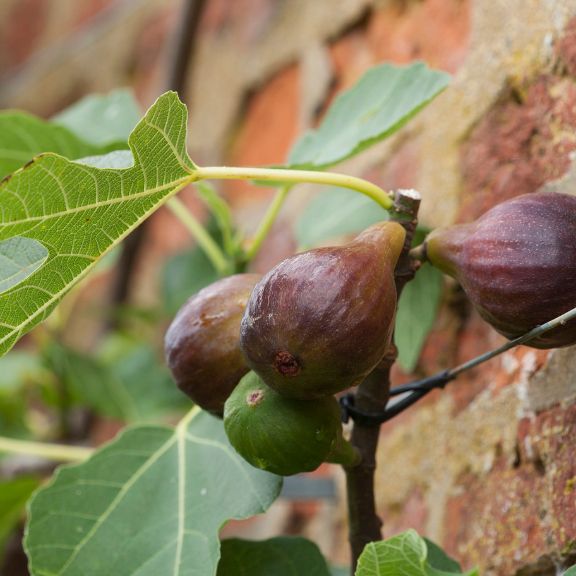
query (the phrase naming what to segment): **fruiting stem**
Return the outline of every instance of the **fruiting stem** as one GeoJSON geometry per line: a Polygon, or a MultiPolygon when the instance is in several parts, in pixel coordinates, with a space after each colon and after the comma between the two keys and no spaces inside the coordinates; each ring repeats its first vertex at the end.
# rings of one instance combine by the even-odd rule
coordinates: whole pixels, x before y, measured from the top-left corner
{"type": "Polygon", "coordinates": [[[525,343],[536,338],[546,332],[563,325],[569,321],[576,318],[576,307],[569,311],[535,328],[529,332],[521,336],[506,343],[500,347],[479,356],[448,371],[448,374],[453,378],[464,372],[501,354],[514,347],[525,343]]]}
{"type": "Polygon", "coordinates": [[[290,185],[286,185],[278,190],[264,217],[260,223],[258,228],[245,254],[246,260],[250,261],[255,257],[273,225],[286,199],[291,187],[290,185]]]}
{"type": "Polygon", "coordinates": [[[287,184],[308,183],[322,184],[352,189],[369,197],[386,210],[392,209],[394,204],[389,194],[371,182],[356,177],[330,172],[267,168],[237,167],[198,167],[194,177],[198,179],[237,179],[276,182],[282,182],[287,184]]]}
{"type": "MultiPolygon", "coordinates": [[[[354,574],[359,557],[368,542],[380,540],[382,522],[376,511],[374,476],[376,468],[376,454],[380,431],[378,426],[364,426],[354,422],[351,441],[361,454],[362,460],[358,466],[346,468],[347,494],[349,526],[349,537],[352,559],[352,574],[354,574]]],[[[406,230],[406,237],[404,246],[395,270],[395,282],[398,299],[404,286],[414,275],[413,263],[409,255],[411,243],[417,223],[417,216],[420,199],[418,194],[413,191],[398,191],[395,200],[395,210],[391,212],[391,220],[399,221],[406,230]]],[[[355,398],[356,406],[361,410],[368,412],[384,411],[389,398],[390,380],[390,372],[397,355],[396,347],[392,344],[381,364],[359,385],[355,398]]]]}
{"type": "Polygon", "coordinates": [[[175,197],[173,197],[167,201],[166,205],[191,234],[205,253],[219,274],[224,275],[228,270],[229,264],[223,252],[218,245],[206,230],[187,208],[182,201],[175,197]]]}
{"type": "Polygon", "coordinates": [[[84,460],[93,454],[94,449],[57,444],[52,444],[24,441],[4,437],[0,437],[0,452],[32,455],[50,460],[71,462],[84,460]]]}

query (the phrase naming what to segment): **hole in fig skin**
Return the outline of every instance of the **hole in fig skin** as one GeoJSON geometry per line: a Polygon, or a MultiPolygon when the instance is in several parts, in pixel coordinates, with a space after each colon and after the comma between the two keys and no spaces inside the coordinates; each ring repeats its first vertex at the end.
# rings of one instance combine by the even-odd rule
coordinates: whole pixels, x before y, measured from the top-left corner
{"type": "Polygon", "coordinates": [[[285,376],[293,376],[297,375],[300,371],[300,365],[298,361],[290,352],[286,351],[280,351],[275,356],[273,364],[275,369],[281,374],[285,376]]]}
{"type": "Polygon", "coordinates": [[[250,406],[255,406],[257,405],[263,400],[264,396],[264,391],[260,390],[256,390],[249,393],[246,398],[246,403],[250,406]]]}

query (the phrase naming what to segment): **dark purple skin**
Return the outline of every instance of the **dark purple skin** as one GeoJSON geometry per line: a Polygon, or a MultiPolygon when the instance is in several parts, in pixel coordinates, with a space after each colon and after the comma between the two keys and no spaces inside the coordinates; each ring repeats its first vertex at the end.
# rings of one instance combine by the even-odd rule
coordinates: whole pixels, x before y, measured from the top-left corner
{"type": "Polygon", "coordinates": [[[359,383],[380,361],[390,341],[396,307],[396,294],[393,272],[406,235],[404,229],[397,223],[384,222],[369,228],[353,242],[345,246],[312,250],[290,257],[271,270],[255,287],[241,324],[241,346],[250,367],[272,388],[286,397],[312,399],[330,395],[359,383]]]}
{"type": "Polygon", "coordinates": [[[165,336],[165,354],[168,365],[179,388],[202,408],[218,416],[222,416],[225,402],[241,378],[249,371],[239,346],[241,319],[254,286],[261,276],[257,274],[237,274],[218,281],[205,288],[186,302],[176,315],[165,336]]]}
{"type": "MultiPolygon", "coordinates": [[[[458,280],[481,316],[499,332],[510,339],[518,337],[532,329],[576,307],[576,197],[555,193],[533,193],[520,196],[496,206],[474,223],[454,226],[433,232],[426,241],[427,256],[431,263],[458,280]]],[[[545,349],[567,346],[576,343],[576,322],[574,320],[529,342],[528,346],[545,349]]]]}

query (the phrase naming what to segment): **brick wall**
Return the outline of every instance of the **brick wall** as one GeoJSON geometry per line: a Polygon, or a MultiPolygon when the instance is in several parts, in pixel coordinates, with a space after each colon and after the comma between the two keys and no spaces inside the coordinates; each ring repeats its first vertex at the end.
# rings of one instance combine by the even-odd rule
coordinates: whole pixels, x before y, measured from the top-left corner
{"type": "MultiPolygon", "coordinates": [[[[199,163],[265,164],[282,161],[296,133],[315,123],[336,92],[352,84],[369,66],[385,60],[401,63],[417,58],[455,74],[451,87],[400,134],[342,168],[388,187],[415,187],[423,193],[422,221],[431,227],[474,218],[498,201],[543,187],[573,193],[576,114],[576,0],[262,0],[209,0],[190,81],[190,150],[199,163]]],[[[442,544],[467,566],[479,565],[485,575],[553,574],[576,553],[576,363],[574,349],[548,352],[519,348],[466,375],[382,429],[378,474],[378,504],[388,535],[411,526],[442,544]]],[[[0,106],[19,106],[47,115],[85,93],[130,84],[146,107],[162,89],[163,59],[179,3],[156,0],[69,2],[65,0],[4,0],[0,5],[0,106]]],[[[454,285],[448,282],[444,306],[417,368],[418,376],[446,368],[498,345],[503,341],[468,308],[454,285]]],[[[314,537],[334,560],[347,562],[343,501],[336,506],[277,504],[265,528],[231,527],[229,531],[301,530],[314,537]]],[[[264,269],[293,249],[289,225],[311,192],[307,187],[292,197],[258,266],[264,269]]],[[[244,228],[251,229],[264,209],[271,192],[229,182],[224,188],[244,228]]],[[[186,240],[184,234],[171,231],[167,215],[158,214],[149,235],[152,251],[140,273],[152,280],[159,259],[186,240]]],[[[343,481],[338,471],[326,466],[321,472],[343,481]]],[[[412,377],[397,371],[396,382],[412,377]]]]}

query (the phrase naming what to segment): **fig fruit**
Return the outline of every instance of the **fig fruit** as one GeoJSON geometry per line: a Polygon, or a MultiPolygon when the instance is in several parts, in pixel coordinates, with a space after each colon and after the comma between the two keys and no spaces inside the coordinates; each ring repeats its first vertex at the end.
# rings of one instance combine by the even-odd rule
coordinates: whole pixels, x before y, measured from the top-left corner
{"type": "Polygon", "coordinates": [[[343,438],[339,403],[333,396],[310,401],[305,401],[285,398],[270,388],[253,372],[249,372],[240,382],[225,403],[224,418],[225,430],[231,444],[242,457],[255,467],[283,476],[315,470],[322,462],[332,462],[351,467],[359,462],[358,452],[343,438]]]}
{"type": "Polygon", "coordinates": [[[283,261],[274,268],[255,286],[241,323],[241,346],[249,366],[271,387],[286,397],[312,399],[330,395],[357,384],[380,362],[390,341],[396,309],[396,292],[394,280],[394,269],[405,240],[405,231],[399,223],[381,222],[368,228],[347,245],[312,250],[295,255],[283,261]]]}
{"type": "Polygon", "coordinates": [[[261,276],[256,274],[237,274],[218,281],[203,289],[187,301],[178,312],[165,335],[165,354],[168,365],[179,388],[191,398],[200,407],[216,415],[222,416],[224,403],[241,378],[249,369],[243,357],[239,344],[241,319],[253,288],[261,276]]]}
{"type": "MultiPolygon", "coordinates": [[[[425,241],[425,249],[428,260],[441,270],[457,279],[482,317],[499,332],[509,339],[517,338],[532,329],[576,307],[576,197],[555,193],[532,193],[498,204],[473,223],[457,225],[434,231],[425,241]]],[[[576,322],[572,321],[527,343],[528,346],[546,349],[576,344],[576,322]]]]}

